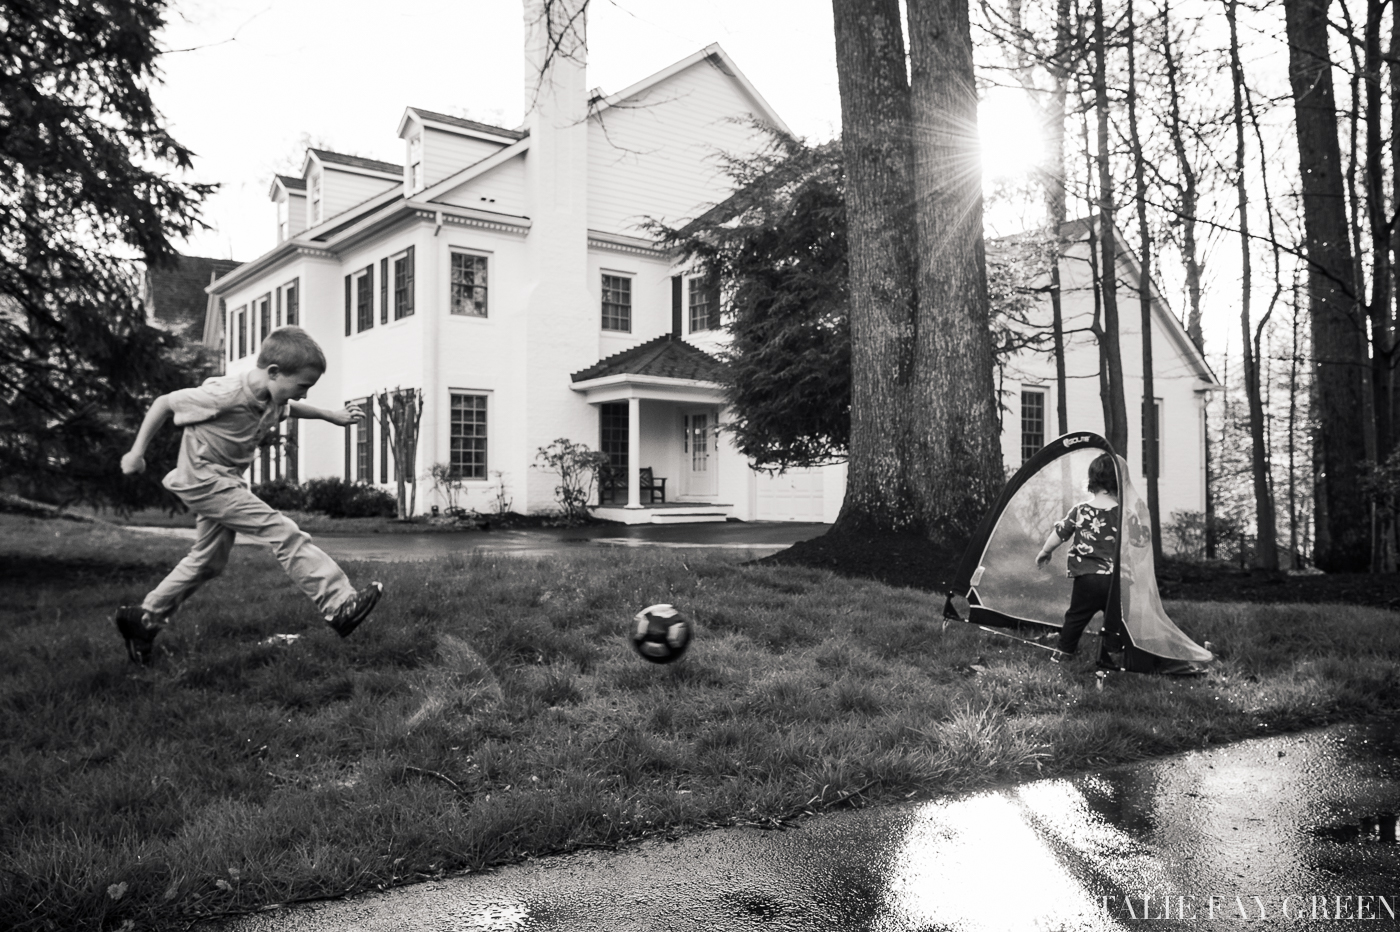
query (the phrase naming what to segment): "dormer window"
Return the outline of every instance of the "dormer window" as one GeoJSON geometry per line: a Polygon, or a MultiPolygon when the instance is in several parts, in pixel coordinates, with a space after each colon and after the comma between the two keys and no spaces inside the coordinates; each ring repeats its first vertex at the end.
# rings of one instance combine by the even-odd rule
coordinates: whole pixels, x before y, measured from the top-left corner
{"type": "Polygon", "coordinates": [[[285,242],[290,236],[290,196],[284,192],[278,201],[278,242],[285,242]]]}
{"type": "Polygon", "coordinates": [[[422,136],[420,132],[409,138],[408,181],[410,193],[420,190],[423,186],[422,159],[422,136]]]}
{"type": "Polygon", "coordinates": [[[323,221],[322,204],[322,176],[320,172],[316,172],[311,176],[310,183],[311,221],[312,225],[318,224],[323,221]]]}

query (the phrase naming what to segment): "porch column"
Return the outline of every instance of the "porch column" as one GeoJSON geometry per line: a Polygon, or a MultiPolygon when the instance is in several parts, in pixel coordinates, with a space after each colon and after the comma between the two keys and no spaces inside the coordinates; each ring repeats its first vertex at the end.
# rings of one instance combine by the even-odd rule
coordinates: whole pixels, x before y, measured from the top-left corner
{"type": "Polygon", "coordinates": [[[640,399],[634,396],[628,399],[628,502],[626,508],[641,509],[640,495],[640,399]]]}

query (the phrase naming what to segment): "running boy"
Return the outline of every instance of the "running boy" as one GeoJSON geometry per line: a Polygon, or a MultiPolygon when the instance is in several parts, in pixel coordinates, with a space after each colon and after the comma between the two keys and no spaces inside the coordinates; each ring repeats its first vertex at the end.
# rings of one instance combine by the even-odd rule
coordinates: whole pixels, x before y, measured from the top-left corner
{"type": "Polygon", "coordinates": [[[1082,633],[1095,613],[1106,609],[1110,595],[1118,543],[1118,487],[1114,457],[1105,452],[1093,460],[1088,469],[1087,489],[1093,496],[1090,500],[1073,506],[1064,519],[1057,523],[1047,537],[1036,559],[1037,566],[1045,566],[1056,548],[1065,540],[1074,537],[1067,561],[1068,575],[1073,578],[1072,596],[1059,637],[1059,650],[1067,654],[1075,654],[1082,633]]]}
{"type": "Polygon", "coordinates": [[[201,387],[179,390],[157,398],[145,417],[130,451],[121,460],[123,474],[141,473],[146,467],[144,455],[153,433],[172,415],[176,426],[184,428],[178,464],[162,481],[197,515],[195,544],[190,552],[138,606],[121,606],[114,616],[132,662],[148,663],[155,639],[176,609],[202,585],[223,572],[238,533],[270,546],[287,573],[315,603],[332,629],[345,638],[371,613],[383,589],[377,581],[356,592],[343,571],[296,524],[252,494],[242,478],[262,442],[285,417],[314,418],[345,426],[365,416],[357,406],[330,412],[301,402],[325,371],[326,361],[320,346],[300,327],[286,326],[267,334],[253,369],[243,374],[209,378],[201,387]]]}

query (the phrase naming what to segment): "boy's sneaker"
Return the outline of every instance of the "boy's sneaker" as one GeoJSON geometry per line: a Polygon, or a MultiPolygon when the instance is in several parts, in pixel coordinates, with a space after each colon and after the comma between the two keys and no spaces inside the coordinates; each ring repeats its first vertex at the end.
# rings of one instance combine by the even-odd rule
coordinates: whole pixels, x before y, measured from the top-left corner
{"type": "Polygon", "coordinates": [[[122,606],[115,612],[114,621],[125,642],[128,655],[132,662],[143,665],[149,662],[155,637],[163,629],[154,617],[139,606],[122,606]]]}
{"type": "Polygon", "coordinates": [[[366,619],[377,603],[382,593],[382,583],[374,582],[360,590],[326,620],[329,625],[341,638],[347,637],[366,619]]]}

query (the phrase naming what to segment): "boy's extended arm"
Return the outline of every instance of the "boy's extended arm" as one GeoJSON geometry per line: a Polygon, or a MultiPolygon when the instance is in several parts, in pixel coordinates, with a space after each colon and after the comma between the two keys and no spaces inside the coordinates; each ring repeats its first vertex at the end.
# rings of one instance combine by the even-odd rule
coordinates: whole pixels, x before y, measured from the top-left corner
{"type": "Polygon", "coordinates": [[[173,412],[167,395],[162,395],[155,400],[145,417],[129,452],[122,457],[121,468],[124,474],[133,474],[143,472],[146,467],[144,455],[152,436],[173,412]]]}
{"type": "Polygon", "coordinates": [[[290,401],[288,416],[304,419],[315,419],[324,420],[339,426],[345,426],[364,418],[364,411],[357,405],[350,405],[339,411],[331,411],[323,409],[298,401],[290,401]]]}

